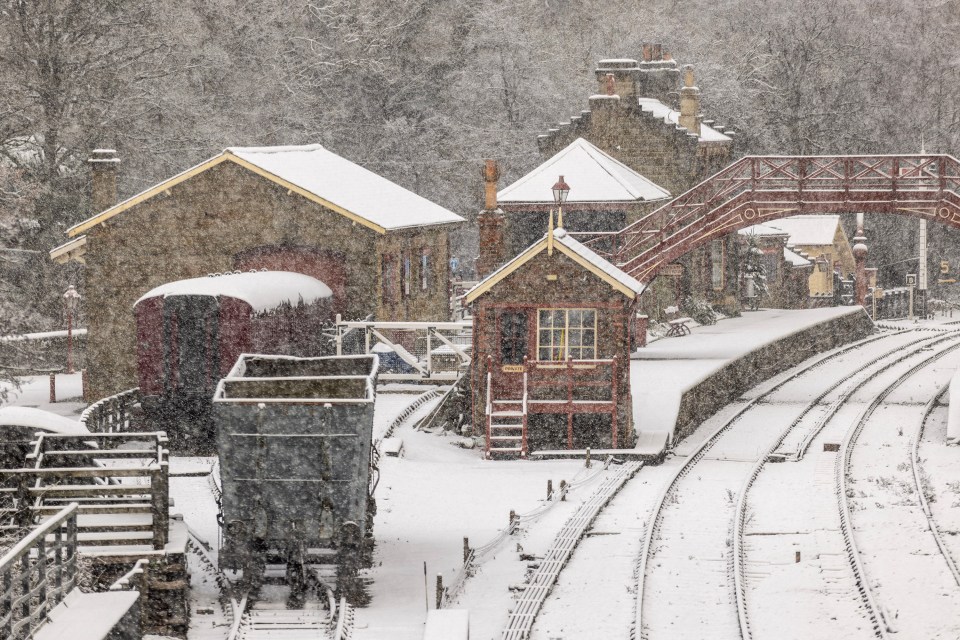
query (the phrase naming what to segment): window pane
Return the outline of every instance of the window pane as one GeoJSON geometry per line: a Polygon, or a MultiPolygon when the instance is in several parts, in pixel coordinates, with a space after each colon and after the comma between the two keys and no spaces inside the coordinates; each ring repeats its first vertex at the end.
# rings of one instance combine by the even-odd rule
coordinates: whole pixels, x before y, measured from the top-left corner
{"type": "Polygon", "coordinates": [[[583,318],[583,326],[590,328],[595,328],[596,324],[596,312],[593,310],[582,310],[583,318]]]}
{"type": "Polygon", "coordinates": [[[539,311],[539,322],[541,327],[546,328],[552,326],[552,320],[553,316],[550,310],[543,310],[543,309],[539,311]]]}
{"type": "Polygon", "coordinates": [[[580,310],[570,310],[568,313],[568,323],[570,327],[577,327],[581,326],[582,320],[582,316],[583,312],[580,310]]]}

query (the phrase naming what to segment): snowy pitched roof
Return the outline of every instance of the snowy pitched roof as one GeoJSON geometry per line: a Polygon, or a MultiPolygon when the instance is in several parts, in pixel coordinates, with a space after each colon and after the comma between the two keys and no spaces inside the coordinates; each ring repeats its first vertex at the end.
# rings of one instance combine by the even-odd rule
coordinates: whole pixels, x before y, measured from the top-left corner
{"type": "Polygon", "coordinates": [[[793,251],[790,249],[785,247],[783,250],[784,255],[784,259],[794,267],[805,267],[810,266],[814,263],[798,253],[793,251]]]}
{"type": "Polygon", "coordinates": [[[840,221],[840,215],[803,215],[779,219],[775,222],[776,226],[789,234],[788,244],[795,246],[824,246],[833,244],[840,221]]]}
{"type": "Polygon", "coordinates": [[[175,281],[158,286],[139,298],[134,306],[147,299],[156,297],[185,296],[227,296],[245,301],[257,312],[274,309],[286,303],[297,304],[301,299],[307,304],[332,296],[332,291],[326,284],[312,277],[299,273],[280,271],[262,271],[260,272],[232,273],[175,281]]]}
{"type": "MultiPolygon", "coordinates": [[[[657,99],[644,97],[639,99],[639,103],[643,111],[652,112],[654,116],[662,120],[667,123],[678,125],[679,121],[679,111],[674,110],[657,99]]],[[[701,124],[701,129],[699,139],[702,142],[729,142],[733,139],[723,133],[705,124],[701,124]]]]}
{"type": "Polygon", "coordinates": [[[745,228],[738,231],[738,234],[745,236],[771,237],[782,236],[790,236],[787,232],[773,225],[758,224],[745,228]]]}
{"type": "Polygon", "coordinates": [[[582,138],[578,138],[569,145],[532,171],[498,193],[498,201],[502,203],[553,203],[553,197],[551,189],[561,174],[571,186],[567,202],[629,202],[659,200],[671,197],[670,193],[582,138]]]}
{"type": "MultiPolygon", "coordinates": [[[[553,229],[553,248],[564,254],[628,297],[633,298],[642,293],[645,288],[644,285],[618,268],[572,237],[562,228],[553,229]]],[[[515,271],[534,257],[548,248],[548,234],[520,254],[476,284],[463,297],[465,304],[469,304],[488,291],[497,283],[515,271]]]]}
{"type": "Polygon", "coordinates": [[[463,222],[460,216],[318,145],[266,147],[233,147],[68,229],[68,236],[74,237],[124,211],[169,189],[223,162],[233,162],[315,202],[381,233],[391,230],[463,222]]]}

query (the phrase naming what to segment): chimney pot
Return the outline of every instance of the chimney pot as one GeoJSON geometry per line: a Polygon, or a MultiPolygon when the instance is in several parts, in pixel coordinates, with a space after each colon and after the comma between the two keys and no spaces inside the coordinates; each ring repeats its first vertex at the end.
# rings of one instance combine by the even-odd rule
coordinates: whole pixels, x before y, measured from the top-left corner
{"type": "Polygon", "coordinates": [[[613,73],[606,73],[606,95],[615,95],[615,77],[613,73]]]}
{"type": "Polygon", "coordinates": [[[644,43],[642,46],[642,58],[644,62],[648,62],[652,61],[652,45],[649,43],[644,43]]]}
{"type": "Polygon", "coordinates": [[[485,185],[485,204],[484,209],[491,211],[497,209],[497,185],[500,175],[496,160],[492,159],[486,159],[483,174],[485,185]]]}
{"type": "Polygon", "coordinates": [[[663,59],[662,50],[662,43],[654,43],[652,46],[652,57],[654,61],[658,61],[663,59]]]}

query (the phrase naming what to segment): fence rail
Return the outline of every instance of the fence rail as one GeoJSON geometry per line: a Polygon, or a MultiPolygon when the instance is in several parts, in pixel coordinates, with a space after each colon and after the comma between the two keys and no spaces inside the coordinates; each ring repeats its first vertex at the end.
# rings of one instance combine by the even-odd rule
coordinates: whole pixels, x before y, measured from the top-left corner
{"type": "Polygon", "coordinates": [[[0,636],[12,640],[18,640],[31,637],[34,630],[43,623],[45,614],[54,608],[75,587],[77,568],[77,519],[78,505],[72,502],[54,516],[35,528],[0,559],[0,578],[2,582],[2,593],[0,599],[0,636]]]}
{"type": "Polygon", "coordinates": [[[133,388],[112,396],[102,399],[91,405],[81,414],[79,421],[92,433],[114,433],[136,431],[132,419],[134,405],[139,404],[141,399],[139,388],[133,388]]]}

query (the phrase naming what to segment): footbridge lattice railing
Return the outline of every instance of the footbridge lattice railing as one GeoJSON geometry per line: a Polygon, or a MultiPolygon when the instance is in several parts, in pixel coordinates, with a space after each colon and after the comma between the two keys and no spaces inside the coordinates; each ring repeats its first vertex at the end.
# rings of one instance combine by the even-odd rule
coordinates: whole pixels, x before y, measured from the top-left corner
{"type": "Polygon", "coordinates": [[[914,155],[834,156],[747,156],[737,161],[675,199],[620,231],[601,233],[574,233],[581,241],[631,275],[644,282],[650,282],[664,265],[713,239],[752,225],[794,215],[817,213],[886,212],[939,221],[960,228],[960,163],[950,155],[914,155]]]}

